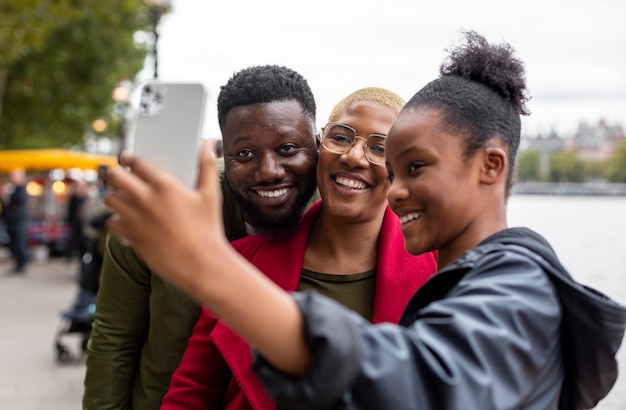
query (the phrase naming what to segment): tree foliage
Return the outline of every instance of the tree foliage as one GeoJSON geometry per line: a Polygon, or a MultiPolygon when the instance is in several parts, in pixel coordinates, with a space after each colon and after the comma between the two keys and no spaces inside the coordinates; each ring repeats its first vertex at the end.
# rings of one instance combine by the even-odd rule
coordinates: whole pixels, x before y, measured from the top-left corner
{"type": "Polygon", "coordinates": [[[0,10],[0,40],[3,46],[9,45],[0,56],[0,98],[2,102],[0,114],[0,148],[16,148],[49,147],[80,143],[86,130],[95,118],[109,116],[113,102],[111,92],[119,80],[132,79],[142,67],[146,52],[145,46],[138,46],[133,39],[135,31],[150,29],[149,9],[139,0],[4,0],[0,10]]]}
{"type": "Polygon", "coordinates": [[[535,149],[530,149],[520,152],[517,158],[517,176],[518,180],[523,181],[538,181],[540,178],[540,152],[535,149]]]}
{"type": "Polygon", "coordinates": [[[607,162],[605,169],[605,177],[611,182],[626,183],[626,142],[621,145],[617,151],[607,162]]]}
{"type": "Polygon", "coordinates": [[[565,151],[561,152],[558,152],[552,155],[549,162],[550,163],[549,180],[551,182],[583,182],[585,179],[585,164],[577,155],[575,151],[565,151]]]}
{"type": "Polygon", "coordinates": [[[46,42],[49,35],[56,27],[60,27],[67,23],[72,18],[73,10],[66,2],[55,2],[35,0],[4,0],[0,5],[0,42],[1,46],[0,51],[0,115],[2,111],[2,102],[9,68],[16,62],[41,49],[46,42]]]}
{"type": "Polygon", "coordinates": [[[604,175],[605,169],[607,165],[607,160],[587,160],[583,162],[584,164],[584,177],[586,181],[598,181],[604,179],[604,175]]]}
{"type": "Polygon", "coordinates": [[[8,67],[12,63],[24,57],[42,47],[50,33],[56,27],[61,26],[68,20],[71,10],[64,9],[65,4],[61,2],[57,5],[45,1],[35,0],[4,0],[0,5],[0,11],[2,18],[2,23],[0,27],[0,43],[4,45],[0,50],[0,67],[8,67]]]}
{"type": "Polygon", "coordinates": [[[541,161],[541,153],[535,149],[530,149],[520,152],[517,157],[517,179],[522,182],[530,181],[569,182],[581,182],[605,180],[609,182],[626,183],[626,142],[624,141],[610,158],[601,160],[587,160],[580,158],[574,150],[557,152],[550,156],[547,170],[542,170],[541,161]]]}

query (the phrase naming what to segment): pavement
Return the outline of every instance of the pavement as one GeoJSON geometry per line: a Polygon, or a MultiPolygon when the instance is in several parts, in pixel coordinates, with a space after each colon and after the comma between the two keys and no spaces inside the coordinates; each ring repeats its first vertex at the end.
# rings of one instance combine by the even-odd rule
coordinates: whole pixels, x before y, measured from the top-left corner
{"type": "Polygon", "coordinates": [[[57,359],[54,341],[63,322],[60,312],[71,307],[78,292],[77,276],[78,272],[78,262],[68,264],[63,258],[35,261],[29,265],[25,274],[19,275],[9,273],[12,267],[6,249],[0,249],[0,410],[69,410],[81,408],[85,362],[80,345],[82,339],[79,333],[65,333],[61,339],[72,355],[72,361],[61,364],[57,359]]]}
{"type": "MultiPolygon", "coordinates": [[[[45,255],[34,253],[34,260],[23,275],[10,274],[11,264],[5,249],[0,248],[0,410],[64,410],[81,409],[85,360],[81,347],[82,336],[78,333],[63,334],[61,340],[70,351],[73,360],[61,364],[57,359],[55,341],[61,326],[65,323],[59,313],[70,308],[74,302],[79,289],[77,284],[78,262],[68,263],[62,258],[47,259],[45,255]]],[[[618,355],[621,373],[616,385],[606,398],[597,406],[595,410],[626,410],[626,348],[624,344],[618,355]]]]}

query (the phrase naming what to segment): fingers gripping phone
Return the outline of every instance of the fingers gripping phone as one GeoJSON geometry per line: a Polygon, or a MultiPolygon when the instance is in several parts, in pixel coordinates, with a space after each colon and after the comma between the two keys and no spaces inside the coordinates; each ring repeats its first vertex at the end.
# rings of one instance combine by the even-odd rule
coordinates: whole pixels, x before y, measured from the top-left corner
{"type": "Polygon", "coordinates": [[[198,83],[164,83],[156,81],[152,81],[145,84],[142,88],[135,125],[128,146],[128,150],[146,159],[162,169],[172,173],[188,186],[195,186],[197,180],[199,151],[202,140],[202,127],[204,120],[206,93],[204,86],[198,83]]]}

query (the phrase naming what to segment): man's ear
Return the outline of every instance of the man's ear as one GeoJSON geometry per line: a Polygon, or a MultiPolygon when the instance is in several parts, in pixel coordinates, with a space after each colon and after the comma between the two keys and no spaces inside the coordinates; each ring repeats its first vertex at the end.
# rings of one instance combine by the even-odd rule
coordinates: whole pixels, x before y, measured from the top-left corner
{"type": "Polygon", "coordinates": [[[483,161],[480,178],[480,182],[484,184],[491,185],[496,183],[499,181],[504,181],[507,177],[509,157],[508,159],[507,151],[499,144],[490,145],[484,149],[483,157],[483,161]]]}
{"type": "Polygon", "coordinates": [[[315,136],[317,149],[319,150],[321,146],[321,133],[317,133],[315,136]]]}

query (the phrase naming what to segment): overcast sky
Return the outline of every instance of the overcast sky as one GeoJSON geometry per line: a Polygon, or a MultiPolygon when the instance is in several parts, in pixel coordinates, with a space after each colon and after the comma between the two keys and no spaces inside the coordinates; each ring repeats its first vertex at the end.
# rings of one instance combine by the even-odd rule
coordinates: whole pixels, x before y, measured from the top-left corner
{"type": "MultiPolygon", "coordinates": [[[[532,115],[523,119],[523,132],[528,135],[545,134],[553,130],[564,136],[574,132],[580,122],[595,123],[602,118],[612,124],[619,123],[626,126],[626,0],[527,0],[523,1],[485,0],[420,1],[416,0],[268,0],[264,1],[246,0],[173,0],[173,12],[163,18],[159,30],[159,78],[165,81],[202,82],[209,92],[204,133],[207,138],[218,138],[216,102],[220,87],[238,70],[252,65],[269,64],[285,65],[301,73],[308,81],[315,95],[318,106],[318,127],[322,126],[334,104],[352,91],[367,86],[385,87],[408,99],[425,84],[437,77],[439,66],[446,54],[445,49],[459,41],[461,29],[476,30],[493,42],[507,41],[526,65],[532,115]]],[[[141,78],[151,77],[152,63],[148,62],[141,78]]]]}

